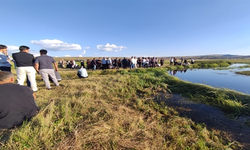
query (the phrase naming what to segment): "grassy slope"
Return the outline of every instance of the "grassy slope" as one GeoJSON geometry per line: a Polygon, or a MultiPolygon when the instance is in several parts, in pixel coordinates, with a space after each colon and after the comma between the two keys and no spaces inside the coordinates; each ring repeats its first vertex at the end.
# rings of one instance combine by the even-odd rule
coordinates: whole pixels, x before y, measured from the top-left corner
{"type": "Polygon", "coordinates": [[[162,92],[170,91],[176,93],[181,93],[185,96],[191,97],[196,100],[205,101],[210,100],[207,103],[231,110],[242,113],[247,113],[249,109],[242,104],[249,104],[249,95],[245,95],[240,93],[229,91],[232,95],[226,96],[227,91],[216,89],[211,87],[184,82],[166,74],[164,69],[137,69],[132,71],[126,70],[115,71],[115,70],[89,72],[90,77],[86,79],[78,79],[75,71],[69,70],[60,70],[62,76],[64,80],[60,83],[63,87],[49,91],[45,90],[44,83],[38,78],[39,92],[36,93],[37,97],[36,101],[41,109],[40,113],[29,122],[23,124],[23,126],[13,130],[10,139],[0,148],[7,149],[54,149],[52,148],[66,149],[70,148],[77,149],[82,149],[83,147],[87,149],[124,149],[128,148],[141,149],[214,149],[239,148],[237,143],[232,144],[229,139],[223,139],[220,137],[221,131],[210,130],[206,129],[205,125],[197,124],[189,119],[180,117],[176,111],[166,106],[160,104],[154,103],[152,95],[162,92]]]}

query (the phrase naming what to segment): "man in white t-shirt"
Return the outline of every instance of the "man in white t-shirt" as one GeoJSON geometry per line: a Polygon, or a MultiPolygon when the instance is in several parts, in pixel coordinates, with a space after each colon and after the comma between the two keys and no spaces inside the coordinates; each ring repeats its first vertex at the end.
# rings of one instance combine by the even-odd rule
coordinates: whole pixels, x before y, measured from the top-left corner
{"type": "Polygon", "coordinates": [[[133,56],[131,58],[131,64],[130,69],[134,68],[135,66],[135,60],[133,56]]]}
{"type": "Polygon", "coordinates": [[[137,59],[134,55],[134,68],[137,68],[137,59]]]}
{"type": "Polygon", "coordinates": [[[81,78],[87,78],[88,76],[88,74],[86,70],[82,65],[81,67],[77,72],[78,77],[81,78]]]}

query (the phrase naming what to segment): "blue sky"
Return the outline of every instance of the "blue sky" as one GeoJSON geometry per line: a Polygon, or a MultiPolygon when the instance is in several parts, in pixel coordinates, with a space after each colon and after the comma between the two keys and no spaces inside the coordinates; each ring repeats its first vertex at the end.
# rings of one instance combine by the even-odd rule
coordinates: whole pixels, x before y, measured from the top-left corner
{"type": "Polygon", "coordinates": [[[121,56],[186,56],[218,54],[250,55],[250,0],[156,0],[1,0],[1,6],[0,43],[8,46],[9,53],[17,51],[20,45],[26,45],[30,47],[32,53],[37,54],[41,48],[48,49],[49,55],[61,57],[69,55],[73,57],[81,56],[86,57],[90,56],[95,57],[108,56],[110,57],[121,56]]]}

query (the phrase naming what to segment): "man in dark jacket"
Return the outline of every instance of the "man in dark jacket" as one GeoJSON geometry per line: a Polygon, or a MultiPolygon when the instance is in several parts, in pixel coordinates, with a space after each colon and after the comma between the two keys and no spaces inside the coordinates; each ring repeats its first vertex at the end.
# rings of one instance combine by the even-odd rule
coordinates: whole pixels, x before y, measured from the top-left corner
{"type": "Polygon", "coordinates": [[[39,109],[36,104],[32,90],[26,86],[18,85],[19,84],[14,84],[14,78],[12,73],[4,71],[0,71],[0,103],[0,130],[12,128],[16,126],[21,125],[23,121],[31,119],[32,117],[36,115],[39,109]]]}
{"type": "Polygon", "coordinates": [[[92,70],[96,70],[97,62],[96,64],[96,59],[94,57],[93,60],[91,62],[92,70]]]}
{"type": "Polygon", "coordinates": [[[127,64],[128,62],[126,58],[124,57],[123,61],[122,59],[123,68],[126,69],[127,68],[127,64]]]}
{"type": "Polygon", "coordinates": [[[20,52],[16,53],[13,53],[12,56],[16,63],[17,78],[18,84],[23,85],[27,75],[30,82],[31,86],[31,87],[33,91],[37,91],[36,76],[36,70],[34,68],[34,60],[35,60],[33,55],[28,53],[30,48],[27,46],[20,46],[19,48],[20,52]]]}

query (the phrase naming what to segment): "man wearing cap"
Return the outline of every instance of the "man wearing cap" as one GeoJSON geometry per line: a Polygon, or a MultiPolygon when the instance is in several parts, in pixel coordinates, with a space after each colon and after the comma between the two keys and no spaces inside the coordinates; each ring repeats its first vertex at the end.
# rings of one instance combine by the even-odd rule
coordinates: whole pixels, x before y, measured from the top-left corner
{"type": "Polygon", "coordinates": [[[0,105],[0,130],[12,128],[16,126],[21,125],[23,121],[31,119],[32,117],[36,115],[39,109],[36,104],[32,90],[26,86],[18,85],[19,84],[14,84],[14,78],[12,73],[10,72],[4,71],[0,71],[0,105]]]}

